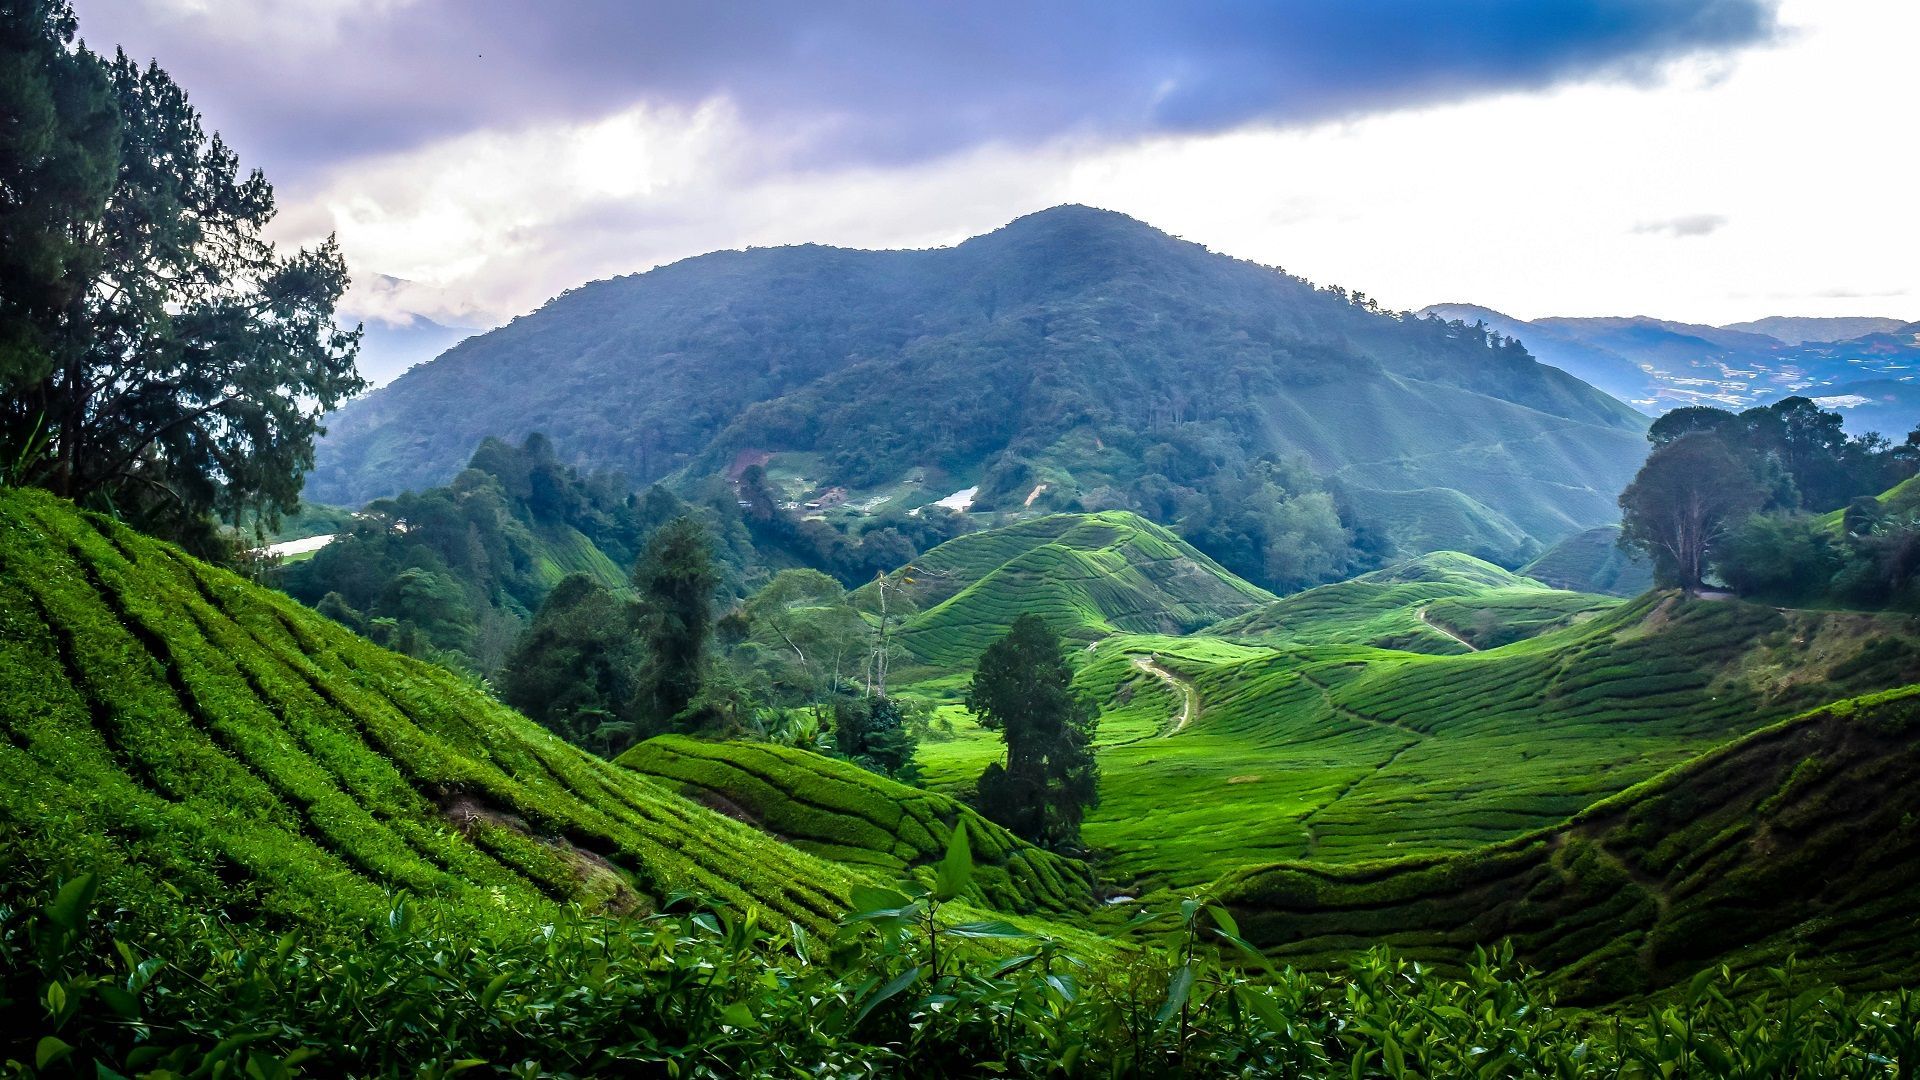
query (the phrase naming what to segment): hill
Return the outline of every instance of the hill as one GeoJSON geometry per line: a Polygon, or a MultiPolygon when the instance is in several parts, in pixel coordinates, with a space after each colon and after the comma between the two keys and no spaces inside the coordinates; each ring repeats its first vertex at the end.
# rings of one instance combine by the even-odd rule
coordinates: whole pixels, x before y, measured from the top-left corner
{"type": "Polygon", "coordinates": [[[1100,513],[1053,515],[954,539],[927,552],[909,567],[888,576],[889,592],[907,604],[898,639],[916,662],[945,670],[966,668],[1023,613],[1038,613],[1069,640],[1084,643],[1119,632],[1180,634],[1271,600],[1272,595],[1232,574],[1164,528],[1123,510],[1100,513]]]}
{"type": "MultiPolygon", "coordinates": [[[[1336,606],[1312,614],[1303,635],[1317,640],[1116,635],[1078,653],[1077,685],[1101,704],[1101,804],[1086,818],[1086,841],[1102,853],[1104,877],[1136,890],[1197,888],[1233,865],[1282,860],[1347,863],[1466,850],[1557,824],[1591,804],[1767,723],[1841,698],[1920,681],[1920,621],[1904,616],[1791,610],[1654,593],[1626,604],[1528,586],[1475,586],[1443,580],[1422,590],[1389,581],[1373,585],[1401,606],[1356,604],[1346,627],[1336,606]],[[1459,639],[1421,639],[1427,653],[1347,643],[1416,626],[1420,609],[1459,639]]],[[[955,740],[922,745],[919,758],[932,787],[963,789],[998,751],[995,737],[957,715],[955,740]]]]}
{"type": "Polygon", "coordinates": [[[1498,617],[1513,630],[1514,620],[1549,621],[1605,606],[1605,601],[1595,596],[1545,590],[1540,583],[1459,552],[1438,552],[1351,579],[1301,592],[1208,628],[1206,633],[1236,641],[1275,644],[1356,644],[1424,653],[1451,654],[1472,651],[1484,643],[1463,638],[1459,628],[1474,625],[1483,636],[1492,632],[1491,617],[1498,617]]]}
{"type": "Polygon", "coordinates": [[[1833,705],[1759,731],[1586,808],[1568,823],[1460,855],[1338,867],[1281,864],[1238,871],[1220,882],[1219,893],[1251,941],[1298,962],[1327,962],[1359,940],[1387,940],[1406,955],[1461,964],[1475,947],[1511,939],[1520,961],[1547,970],[1578,1000],[1610,1000],[1670,984],[1710,964],[1730,960],[1743,968],[1778,962],[1793,953],[1825,977],[1867,986],[1899,985],[1920,975],[1920,929],[1910,915],[1920,904],[1920,882],[1911,871],[1920,855],[1920,690],[1910,688],[1833,705]]]}
{"type": "Polygon", "coordinates": [[[948,249],[882,252],[803,247],[713,253],[637,275],[584,285],[500,329],[468,340],[332,416],[309,485],[312,498],[344,505],[446,481],[480,438],[543,432],[578,455],[575,465],[617,469],[636,481],[721,473],[747,454],[779,474],[792,457],[808,491],[888,492],[922,478],[925,500],[973,484],[979,509],[1041,507],[1146,507],[1162,488],[1269,456],[1302,456],[1320,476],[1337,477],[1354,513],[1391,524],[1431,517],[1450,531],[1399,537],[1413,554],[1441,546],[1517,558],[1516,536],[1542,544],[1616,516],[1613,499],[1644,455],[1644,418],[1573,378],[1466,327],[1384,313],[1361,299],[1183,242],[1120,214],[1060,206],[948,249]]]}
{"type": "Polygon", "coordinates": [[[1618,545],[1619,526],[1600,526],[1563,539],[1520,570],[1522,574],[1557,588],[1620,596],[1636,596],[1653,587],[1652,569],[1649,565],[1621,550],[1618,545]]]}
{"type": "Polygon", "coordinates": [[[930,874],[946,852],[953,829],[964,821],[976,869],[967,896],[987,907],[1015,913],[1085,911],[1091,904],[1091,878],[1085,865],[1030,845],[950,797],[902,785],[854,765],[795,748],[748,742],[705,742],[675,735],[646,740],[618,757],[618,763],[771,834],[803,851],[871,872],[886,882],[930,874]]]}
{"type": "Polygon", "coordinates": [[[379,649],[286,598],[44,494],[0,491],[0,819],[29,864],[95,869],[117,899],[220,905],[236,920],[347,925],[382,917],[401,888],[448,917],[478,924],[538,925],[573,906],[618,911],[648,908],[686,889],[738,905],[755,904],[816,927],[836,918],[857,875],[793,849],[559,740],[444,670],[379,649]]]}

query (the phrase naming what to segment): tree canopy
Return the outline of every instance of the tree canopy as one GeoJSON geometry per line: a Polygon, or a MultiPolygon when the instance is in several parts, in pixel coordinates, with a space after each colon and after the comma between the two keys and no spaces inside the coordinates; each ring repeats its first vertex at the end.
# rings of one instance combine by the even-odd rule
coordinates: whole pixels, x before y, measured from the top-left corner
{"type": "Polygon", "coordinates": [[[1005,636],[985,649],[970,685],[966,703],[983,727],[1000,732],[1007,750],[1006,765],[990,764],[979,779],[976,798],[981,813],[1030,841],[1055,849],[1077,847],[1083,814],[1098,803],[1098,769],[1091,746],[1099,715],[1093,702],[1075,691],[1060,637],[1038,615],[1020,615],[1005,636]]]}
{"type": "Polygon", "coordinates": [[[323,413],[365,387],[354,366],[359,334],[335,326],[334,311],[349,282],[344,261],[333,239],[282,256],[262,233],[276,212],[272,187],[258,170],[246,171],[218,134],[209,134],[184,91],[157,63],[142,67],[120,52],[108,61],[73,43],[74,18],[66,0],[33,0],[0,8],[0,111],[26,122],[5,125],[6,164],[0,166],[0,291],[0,445],[15,481],[41,485],[84,504],[113,509],[142,525],[209,550],[209,514],[235,520],[248,511],[270,519],[295,507],[323,413]]]}

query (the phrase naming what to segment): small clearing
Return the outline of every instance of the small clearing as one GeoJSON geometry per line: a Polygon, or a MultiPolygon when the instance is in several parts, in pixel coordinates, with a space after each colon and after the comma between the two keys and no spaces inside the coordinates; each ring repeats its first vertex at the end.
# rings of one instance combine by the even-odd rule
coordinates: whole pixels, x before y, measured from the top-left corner
{"type": "Polygon", "coordinates": [[[977,485],[965,488],[937,501],[934,505],[957,511],[965,511],[969,509],[979,490],[977,485]]]}

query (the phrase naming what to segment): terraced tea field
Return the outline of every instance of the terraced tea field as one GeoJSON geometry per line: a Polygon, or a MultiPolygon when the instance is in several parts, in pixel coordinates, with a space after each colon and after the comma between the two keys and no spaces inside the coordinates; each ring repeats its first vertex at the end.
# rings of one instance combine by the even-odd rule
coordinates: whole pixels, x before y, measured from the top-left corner
{"type": "Polygon", "coordinates": [[[476,924],[531,925],[576,905],[616,910],[644,907],[677,890],[693,890],[727,904],[760,906],[817,927],[836,919],[858,874],[790,847],[560,741],[445,671],[372,646],[290,600],[40,493],[0,491],[0,825],[22,856],[101,871],[113,896],[214,897],[237,917],[253,912],[273,922],[371,919],[385,914],[395,889],[476,924]]]}
{"type": "Polygon", "coordinates": [[[1083,911],[1091,905],[1092,879],[1085,864],[1029,845],[950,797],[900,784],[845,762],[792,748],[743,741],[713,742],[664,735],[639,744],[620,757],[618,763],[770,833],[810,854],[872,871],[883,881],[919,876],[931,884],[932,868],[945,855],[953,831],[961,821],[966,825],[975,871],[967,896],[985,906],[1014,913],[1083,911]]]}
{"type": "Polygon", "coordinates": [[[1038,613],[1067,638],[1083,645],[1118,632],[1182,634],[1273,600],[1271,595],[1237,577],[1161,527],[1124,511],[1085,515],[1056,515],[959,538],[937,547],[889,579],[910,610],[899,639],[926,673],[969,668],[989,643],[1003,633],[1021,613],[1038,613]]]}
{"type": "MultiPolygon", "coordinates": [[[[1085,840],[1102,853],[1101,873],[1128,891],[1199,888],[1236,866],[1284,859],[1336,865],[1463,851],[1549,827],[1633,785],[1766,723],[1849,695],[1920,680],[1920,622],[1905,616],[1801,612],[1656,594],[1629,603],[1544,589],[1462,556],[1449,556],[1297,595],[1190,638],[1116,634],[1077,651],[1079,686],[1103,705],[1101,805],[1086,819],[1085,840]],[[1411,640],[1421,651],[1342,642],[1402,637],[1424,615],[1487,644],[1479,652],[1439,635],[1411,640]],[[1146,658],[1191,690],[1197,707],[1184,729],[1171,731],[1187,701],[1164,679],[1139,665],[1146,658]],[[1287,641],[1284,628],[1296,628],[1309,642],[1287,641]],[[1350,600],[1354,623],[1343,626],[1340,613],[1350,600]]],[[[925,774],[936,787],[961,791],[998,752],[997,739],[960,717],[956,739],[922,745],[925,774]]]]}
{"type": "Polygon", "coordinates": [[[1219,889],[1249,939],[1297,964],[1336,964],[1357,941],[1386,941],[1404,955],[1459,965],[1474,947],[1511,939],[1521,960],[1549,972],[1572,997],[1606,1000],[1655,988],[1720,959],[1748,968],[1780,963],[1788,954],[1813,957],[1820,976],[1859,986],[1892,986],[1912,981],[1920,951],[1920,884],[1911,874],[1920,846],[1920,688],[1911,687],[1833,705],[1761,730],[1577,813],[1569,822],[1460,855],[1341,867],[1289,862],[1230,873],[1219,889]]]}

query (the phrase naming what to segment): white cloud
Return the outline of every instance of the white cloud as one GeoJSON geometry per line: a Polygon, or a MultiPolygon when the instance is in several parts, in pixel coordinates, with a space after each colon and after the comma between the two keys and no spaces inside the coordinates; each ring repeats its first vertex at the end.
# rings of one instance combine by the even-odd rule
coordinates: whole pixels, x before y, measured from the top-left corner
{"type": "Polygon", "coordinates": [[[1920,223],[1911,192],[1907,44],[1920,38],[1920,6],[1904,0],[1800,0],[1785,8],[1785,22],[1801,28],[1783,44],[1739,60],[1685,63],[1639,85],[1586,85],[1388,114],[1298,130],[1253,130],[1119,146],[1060,141],[1038,149],[991,146],[925,164],[794,173],[767,170],[783,133],[749,130],[724,100],[686,111],[635,107],[600,121],[459,136],[415,151],[343,165],[288,214],[287,236],[337,230],[357,275],[388,274],[416,283],[380,298],[355,291],[356,315],[416,302],[424,315],[471,325],[500,321],[585,280],[638,270],[714,248],[814,241],[876,248],[952,242],[1053,202],[1080,201],[1124,211],[1214,248],[1362,290],[1397,308],[1469,300],[1517,314],[1651,314],[1716,323],[1768,314],[1920,314],[1920,223]]]}

